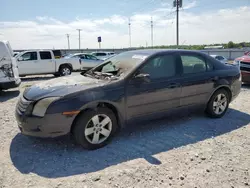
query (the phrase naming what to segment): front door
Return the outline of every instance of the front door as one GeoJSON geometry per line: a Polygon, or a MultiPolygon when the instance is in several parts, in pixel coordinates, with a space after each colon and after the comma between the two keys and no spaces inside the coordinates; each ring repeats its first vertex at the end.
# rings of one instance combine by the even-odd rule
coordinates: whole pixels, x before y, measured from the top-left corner
{"type": "Polygon", "coordinates": [[[126,105],[127,119],[135,118],[141,116],[150,115],[168,110],[172,108],[177,108],[180,104],[180,99],[179,99],[181,91],[179,80],[177,67],[175,54],[168,54],[155,57],[148,60],[142,67],[137,70],[135,74],[128,82],[126,89],[126,105]],[[149,74],[149,80],[144,80],[146,81],[136,79],[137,74],[149,74]]]}
{"type": "Polygon", "coordinates": [[[217,79],[214,75],[212,64],[209,63],[207,59],[203,56],[194,52],[181,52],[180,57],[182,64],[183,69],[181,79],[181,84],[182,88],[181,95],[181,101],[180,99],[181,106],[197,105],[202,104],[206,104],[212,91],[213,91],[214,85],[214,80],[217,79]]]}
{"type": "Polygon", "coordinates": [[[35,51],[29,51],[31,52],[27,52],[23,54],[19,57],[18,57],[17,61],[19,62],[17,62],[18,70],[20,75],[25,75],[37,73],[39,72],[36,72],[40,70],[37,70],[36,65],[36,64],[38,60],[37,52],[35,51]]]}

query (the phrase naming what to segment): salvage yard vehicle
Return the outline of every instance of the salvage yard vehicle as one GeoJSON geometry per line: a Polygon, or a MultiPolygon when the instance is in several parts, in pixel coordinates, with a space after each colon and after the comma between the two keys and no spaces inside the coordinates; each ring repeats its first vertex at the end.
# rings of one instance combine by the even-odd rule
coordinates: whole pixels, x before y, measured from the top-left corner
{"type": "Polygon", "coordinates": [[[102,63],[104,61],[100,59],[99,59],[93,55],[85,53],[77,53],[75,54],[71,54],[63,58],[69,59],[70,58],[78,58],[80,62],[81,66],[81,69],[84,70],[95,67],[96,66],[102,63]]]}
{"type": "Polygon", "coordinates": [[[98,59],[105,60],[115,55],[115,53],[113,52],[92,52],[91,55],[93,55],[97,57],[98,59]]]}
{"type": "Polygon", "coordinates": [[[228,59],[223,56],[217,55],[209,55],[219,61],[221,61],[223,63],[228,63],[228,59]]]}
{"type": "Polygon", "coordinates": [[[53,54],[57,51],[49,50],[35,50],[33,51],[27,51],[20,53],[16,56],[19,72],[20,76],[32,75],[43,74],[53,74],[56,76],[64,76],[69,75],[73,72],[71,71],[76,71],[81,69],[81,65],[78,59],[67,59],[55,57],[59,53],[53,54]]]}
{"type": "Polygon", "coordinates": [[[21,81],[19,77],[18,69],[17,67],[16,60],[13,56],[14,54],[9,42],[5,41],[0,41],[0,90],[6,90],[12,88],[18,87],[20,85],[21,81]]]}
{"type": "Polygon", "coordinates": [[[132,122],[157,118],[164,117],[167,113],[188,108],[202,107],[206,113],[213,118],[220,118],[226,113],[229,103],[235,99],[240,92],[241,84],[241,75],[238,66],[224,64],[203,53],[195,51],[177,50],[137,50],[121,53],[109,59],[102,64],[92,69],[81,73],[81,75],[58,78],[26,88],[23,94],[21,95],[16,107],[16,118],[21,132],[26,135],[41,137],[55,137],[72,133],[76,141],[86,149],[96,149],[104,146],[112,139],[119,129],[132,122]]]}
{"type": "Polygon", "coordinates": [[[234,64],[239,65],[240,67],[242,78],[242,82],[250,84],[250,52],[246,53],[245,52],[244,56],[236,58],[234,62],[234,64]]]}

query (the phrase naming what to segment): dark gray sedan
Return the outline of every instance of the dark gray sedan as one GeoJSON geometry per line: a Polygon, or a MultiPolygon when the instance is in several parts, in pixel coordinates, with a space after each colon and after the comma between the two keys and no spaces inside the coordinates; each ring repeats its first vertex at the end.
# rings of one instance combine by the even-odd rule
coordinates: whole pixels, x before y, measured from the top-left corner
{"type": "Polygon", "coordinates": [[[241,86],[241,75],[237,66],[225,64],[203,53],[194,51],[176,50],[139,50],[121,53],[107,60],[98,66],[77,76],[69,76],[40,83],[31,87],[26,89],[20,98],[16,108],[16,118],[20,129],[23,134],[40,137],[55,137],[72,133],[79,144],[88,149],[96,149],[102,147],[108,143],[121,127],[129,123],[140,120],[147,120],[155,118],[164,117],[168,113],[190,108],[201,107],[211,118],[220,118],[226,113],[229,103],[239,94],[241,86]]]}

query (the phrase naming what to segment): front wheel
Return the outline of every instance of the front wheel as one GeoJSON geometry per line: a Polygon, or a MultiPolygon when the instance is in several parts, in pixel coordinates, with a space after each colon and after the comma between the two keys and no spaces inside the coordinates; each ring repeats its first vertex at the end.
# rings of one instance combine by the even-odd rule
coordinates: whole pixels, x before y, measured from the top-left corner
{"type": "Polygon", "coordinates": [[[77,119],[75,126],[73,130],[73,134],[77,143],[84,147],[86,149],[92,150],[100,148],[108,144],[111,140],[115,134],[117,129],[117,121],[116,117],[112,111],[113,110],[111,110],[107,108],[97,108],[97,110],[89,110],[80,115],[77,119]]]}
{"type": "Polygon", "coordinates": [[[60,75],[62,76],[66,76],[71,74],[72,72],[71,67],[67,65],[62,65],[59,70],[60,75]]]}
{"type": "Polygon", "coordinates": [[[228,108],[229,104],[229,93],[224,89],[219,89],[219,90],[215,92],[208,103],[206,111],[209,116],[213,118],[219,118],[223,116],[226,112],[228,108]]]}

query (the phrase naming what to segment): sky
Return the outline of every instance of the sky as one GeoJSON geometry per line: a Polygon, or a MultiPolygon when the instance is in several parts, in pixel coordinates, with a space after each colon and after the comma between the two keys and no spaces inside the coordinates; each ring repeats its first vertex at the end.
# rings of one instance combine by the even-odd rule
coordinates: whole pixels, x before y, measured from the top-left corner
{"type": "MultiPolygon", "coordinates": [[[[78,49],[78,31],[75,29],[82,29],[81,34],[81,48],[98,48],[97,36],[102,36],[102,48],[124,48],[129,47],[129,33],[128,24],[130,18],[131,28],[131,43],[132,47],[146,46],[151,46],[151,29],[150,22],[152,16],[153,22],[153,45],[171,45],[176,43],[176,13],[173,7],[173,0],[92,0],[88,1],[84,0],[45,0],[41,1],[37,0],[1,0],[0,23],[0,40],[9,40],[13,49],[52,48],[61,49],[68,48],[66,33],[69,34],[70,44],[70,48],[78,49]]],[[[183,0],[183,6],[180,10],[179,14],[180,20],[180,44],[204,44],[235,42],[250,41],[250,0],[183,0]]]]}

